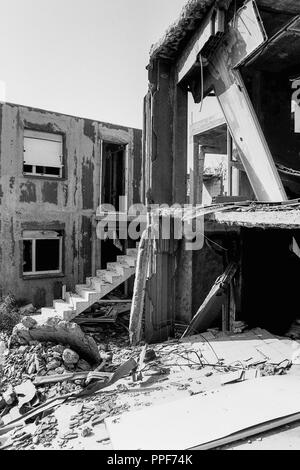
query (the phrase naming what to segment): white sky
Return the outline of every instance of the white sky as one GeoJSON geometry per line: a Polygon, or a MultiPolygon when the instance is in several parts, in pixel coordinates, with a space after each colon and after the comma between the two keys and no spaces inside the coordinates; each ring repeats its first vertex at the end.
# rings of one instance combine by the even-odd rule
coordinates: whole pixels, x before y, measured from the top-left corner
{"type": "Polygon", "coordinates": [[[177,17],[186,1],[180,0],[0,0],[1,21],[0,34],[0,91],[3,99],[4,89],[6,101],[127,126],[142,127],[143,96],[147,93],[147,72],[145,68],[148,62],[150,48],[163,34],[165,30],[177,17]]]}

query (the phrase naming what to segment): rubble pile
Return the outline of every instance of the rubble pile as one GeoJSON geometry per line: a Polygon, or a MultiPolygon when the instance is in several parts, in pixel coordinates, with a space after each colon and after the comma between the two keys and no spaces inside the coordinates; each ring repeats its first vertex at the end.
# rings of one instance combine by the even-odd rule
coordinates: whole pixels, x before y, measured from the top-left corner
{"type": "MultiPolygon", "coordinates": [[[[60,375],[70,372],[76,372],[91,371],[92,367],[87,361],[79,357],[77,353],[66,346],[54,344],[50,342],[46,343],[40,343],[36,342],[35,344],[18,346],[4,352],[5,362],[2,367],[2,371],[1,388],[5,388],[6,385],[16,386],[29,379],[33,381],[36,377],[60,375]]],[[[84,380],[76,380],[75,384],[58,384],[54,384],[55,392],[59,394],[78,390],[78,386],[84,385],[84,380]]],[[[44,387],[44,392],[49,393],[52,386],[44,387]]]]}
{"type": "MultiPolygon", "coordinates": [[[[83,359],[94,365],[98,365],[101,361],[98,349],[94,340],[89,336],[85,335],[80,326],[75,323],[64,321],[57,317],[48,318],[43,322],[38,322],[38,317],[30,316],[24,316],[20,323],[14,327],[11,338],[13,344],[24,345],[29,345],[34,344],[37,342],[50,342],[62,345],[67,345],[83,359]]],[[[58,368],[53,366],[54,369],[58,368]]]]}
{"type": "MultiPolygon", "coordinates": [[[[126,329],[118,323],[93,326],[87,337],[78,325],[68,325],[58,326],[56,320],[42,327],[33,321],[34,317],[26,316],[17,328],[18,341],[7,341],[7,335],[0,337],[4,346],[0,352],[5,359],[0,366],[0,430],[26,415],[26,425],[11,432],[9,428],[7,435],[1,443],[3,448],[18,449],[53,448],[70,448],[111,445],[108,437],[107,423],[111,418],[116,419],[123,413],[141,409],[171,400],[202,394],[204,396],[212,390],[221,388],[225,385],[267,376],[287,374],[291,366],[289,346],[280,345],[287,351],[277,352],[279,340],[262,329],[248,330],[245,322],[235,322],[233,332],[222,333],[217,327],[186,339],[171,339],[165,343],[149,346],[142,343],[137,346],[131,346],[126,329]],[[89,361],[65,340],[73,337],[73,345],[83,344],[82,351],[86,351],[87,342],[97,349],[98,362],[89,361]],[[57,344],[52,341],[39,341],[31,339],[37,330],[44,338],[58,333],[65,344],[57,344]],[[244,338],[245,347],[241,347],[244,338]]],[[[183,325],[178,325],[178,334],[181,329],[183,325]]]]}
{"type": "Polygon", "coordinates": [[[40,421],[36,427],[35,431],[33,433],[20,430],[16,430],[12,435],[11,440],[12,447],[17,450],[25,449],[30,448],[34,449],[35,446],[42,444],[44,448],[51,447],[53,441],[56,437],[58,433],[57,423],[57,419],[53,416],[48,416],[40,421]]]}

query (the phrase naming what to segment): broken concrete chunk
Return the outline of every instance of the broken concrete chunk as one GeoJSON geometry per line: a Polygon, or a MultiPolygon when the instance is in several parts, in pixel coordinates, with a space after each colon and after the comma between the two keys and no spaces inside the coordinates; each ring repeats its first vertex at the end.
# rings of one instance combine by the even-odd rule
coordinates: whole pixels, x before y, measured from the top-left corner
{"type": "Polygon", "coordinates": [[[145,353],[144,363],[145,362],[150,362],[156,360],[157,357],[155,351],[152,349],[148,349],[145,353]]]}
{"type": "Polygon", "coordinates": [[[36,389],[33,383],[29,380],[27,380],[27,381],[18,386],[15,387],[15,391],[18,397],[18,405],[19,409],[25,404],[31,402],[35,396],[36,394],[36,389]]]}
{"type": "Polygon", "coordinates": [[[70,349],[65,349],[62,356],[64,363],[68,365],[73,365],[78,363],[79,359],[80,359],[78,354],[72,350],[70,349]]]}
{"type": "Polygon", "coordinates": [[[52,371],[60,367],[61,363],[61,362],[57,360],[53,360],[49,362],[46,366],[46,367],[48,371],[52,371]]]}
{"type": "Polygon", "coordinates": [[[65,347],[63,345],[59,344],[57,346],[56,344],[53,348],[53,352],[56,353],[57,353],[61,356],[63,353],[65,349],[65,347]]]}
{"type": "Polygon", "coordinates": [[[84,428],[83,429],[81,433],[81,436],[85,438],[91,436],[93,433],[91,429],[92,428],[86,427],[84,428]]]}
{"type": "Polygon", "coordinates": [[[113,358],[113,353],[111,351],[105,352],[100,351],[100,355],[101,359],[106,361],[107,362],[112,362],[113,358]]]}
{"type": "Polygon", "coordinates": [[[16,394],[12,386],[10,385],[7,390],[3,393],[2,397],[6,404],[10,406],[11,405],[16,401],[16,394]]]}
{"type": "Polygon", "coordinates": [[[20,314],[23,315],[29,315],[35,313],[36,311],[35,307],[31,304],[27,304],[29,305],[24,306],[19,309],[20,314]]]}
{"type": "Polygon", "coordinates": [[[21,323],[14,328],[12,335],[12,341],[22,345],[28,344],[32,341],[51,342],[58,344],[57,348],[57,352],[61,352],[61,348],[66,349],[62,345],[67,346],[79,356],[76,362],[81,358],[84,359],[92,365],[98,365],[101,361],[100,355],[96,343],[93,338],[86,336],[78,325],[75,323],[64,321],[56,317],[47,320],[45,324],[38,324],[32,328],[27,328],[21,323]]]}
{"type": "Polygon", "coordinates": [[[91,369],[91,368],[90,364],[86,361],[82,359],[78,361],[77,365],[77,369],[81,370],[82,371],[90,371],[91,369]]]}

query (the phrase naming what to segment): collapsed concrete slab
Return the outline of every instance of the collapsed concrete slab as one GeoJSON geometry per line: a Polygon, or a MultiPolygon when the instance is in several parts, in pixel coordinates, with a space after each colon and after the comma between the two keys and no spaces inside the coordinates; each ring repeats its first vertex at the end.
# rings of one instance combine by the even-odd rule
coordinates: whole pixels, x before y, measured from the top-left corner
{"type": "Polygon", "coordinates": [[[77,352],[81,358],[93,365],[100,364],[101,360],[97,345],[93,338],[86,336],[78,325],[75,323],[64,321],[57,317],[49,318],[43,323],[37,322],[34,317],[25,317],[22,322],[16,325],[12,333],[12,341],[23,345],[28,344],[32,341],[47,342],[51,342],[59,344],[67,345],[73,350],[77,352]]]}

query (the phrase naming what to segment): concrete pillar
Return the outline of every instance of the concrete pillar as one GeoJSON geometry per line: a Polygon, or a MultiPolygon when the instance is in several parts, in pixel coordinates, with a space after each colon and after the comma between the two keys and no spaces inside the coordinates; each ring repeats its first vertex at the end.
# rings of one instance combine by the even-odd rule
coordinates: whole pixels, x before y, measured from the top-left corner
{"type": "Polygon", "coordinates": [[[232,162],[232,149],[233,151],[232,138],[229,130],[227,127],[227,193],[228,197],[233,195],[232,191],[233,187],[232,182],[233,173],[232,162]]]}
{"type": "Polygon", "coordinates": [[[157,204],[172,204],[173,200],[173,124],[174,102],[174,81],[172,75],[172,69],[169,62],[158,60],[153,63],[152,68],[149,72],[149,76],[150,88],[152,96],[151,111],[151,125],[148,130],[151,134],[150,138],[151,142],[151,148],[150,152],[151,166],[149,170],[151,172],[150,183],[150,188],[148,188],[148,199],[157,204]]]}
{"type": "MultiPolygon", "coordinates": [[[[148,170],[150,174],[148,191],[146,191],[149,203],[174,205],[174,203],[185,204],[187,199],[187,187],[186,183],[187,169],[187,150],[188,116],[187,89],[180,86],[175,85],[175,73],[173,65],[163,60],[155,60],[149,72],[149,87],[151,94],[151,121],[149,126],[149,116],[145,125],[150,139],[150,151],[148,157],[151,162],[148,170]]],[[[146,284],[146,302],[145,335],[148,342],[166,340],[173,332],[175,320],[175,303],[178,307],[176,293],[176,260],[175,247],[177,243],[172,239],[168,242],[160,239],[157,243],[157,252],[155,256],[155,270],[146,284]]],[[[186,289],[181,293],[186,295],[186,289]]],[[[182,283],[179,288],[183,290],[182,283]]],[[[182,259],[185,265],[186,260],[182,259]]]]}

